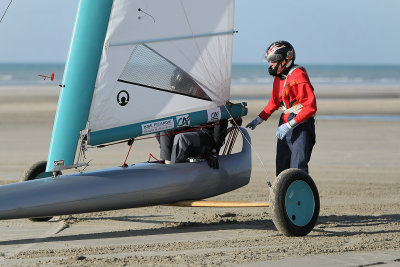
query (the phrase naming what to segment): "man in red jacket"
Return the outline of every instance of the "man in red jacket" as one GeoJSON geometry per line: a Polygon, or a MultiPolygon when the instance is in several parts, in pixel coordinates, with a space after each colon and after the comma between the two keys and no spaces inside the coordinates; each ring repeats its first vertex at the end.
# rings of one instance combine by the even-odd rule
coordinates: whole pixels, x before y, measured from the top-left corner
{"type": "Polygon", "coordinates": [[[265,57],[269,64],[268,71],[270,75],[275,76],[271,98],[266,106],[256,118],[245,127],[253,129],[261,123],[269,118],[273,112],[281,107],[283,112],[280,118],[279,125],[276,132],[277,142],[276,169],[276,175],[288,168],[298,168],[308,173],[308,163],[311,157],[312,150],[315,143],[315,123],[314,116],[317,110],[317,106],[313,88],[306,71],[303,67],[294,64],[295,57],[295,53],[294,49],[290,43],[285,41],[277,41],[270,45],[266,52],[265,57]]]}

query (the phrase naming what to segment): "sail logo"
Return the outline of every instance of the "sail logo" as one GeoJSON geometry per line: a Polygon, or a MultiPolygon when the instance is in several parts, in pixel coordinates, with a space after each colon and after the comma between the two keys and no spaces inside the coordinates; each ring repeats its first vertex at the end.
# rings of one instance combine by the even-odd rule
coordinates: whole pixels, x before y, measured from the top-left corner
{"type": "Polygon", "coordinates": [[[118,93],[117,97],[117,101],[120,106],[124,106],[128,104],[129,100],[129,94],[126,90],[122,90],[118,93]]]}
{"type": "Polygon", "coordinates": [[[190,118],[189,114],[185,114],[185,115],[178,116],[176,117],[177,123],[177,127],[185,127],[190,126],[190,118]]]}
{"type": "Polygon", "coordinates": [[[207,110],[208,118],[208,122],[217,121],[221,119],[221,109],[219,108],[212,108],[214,109],[209,109],[207,110]]]}
{"type": "Polygon", "coordinates": [[[143,135],[146,134],[173,129],[174,127],[174,120],[172,119],[167,119],[169,120],[157,121],[140,125],[142,126],[142,133],[143,135]]]}

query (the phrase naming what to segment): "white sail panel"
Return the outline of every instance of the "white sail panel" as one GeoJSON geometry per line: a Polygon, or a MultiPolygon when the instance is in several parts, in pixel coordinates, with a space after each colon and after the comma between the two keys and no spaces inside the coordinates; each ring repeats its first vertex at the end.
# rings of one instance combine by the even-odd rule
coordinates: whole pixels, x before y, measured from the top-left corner
{"type": "Polygon", "coordinates": [[[89,127],[92,132],[188,112],[211,108],[225,103],[229,98],[232,50],[234,1],[230,0],[213,1],[209,0],[115,0],[113,6],[98,75],[89,118],[89,127]]]}

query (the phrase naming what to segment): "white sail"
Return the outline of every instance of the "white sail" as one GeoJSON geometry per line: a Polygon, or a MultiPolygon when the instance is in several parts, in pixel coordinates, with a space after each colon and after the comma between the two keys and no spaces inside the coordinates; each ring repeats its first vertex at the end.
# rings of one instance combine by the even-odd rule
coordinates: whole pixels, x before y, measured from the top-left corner
{"type": "Polygon", "coordinates": [[[229,100],[232,50],[234,0],[115,0],[112,10],[98,74],[88,122],[90,132],[94,132],[190,112],[209,109],[222,105],[229,100]]]}

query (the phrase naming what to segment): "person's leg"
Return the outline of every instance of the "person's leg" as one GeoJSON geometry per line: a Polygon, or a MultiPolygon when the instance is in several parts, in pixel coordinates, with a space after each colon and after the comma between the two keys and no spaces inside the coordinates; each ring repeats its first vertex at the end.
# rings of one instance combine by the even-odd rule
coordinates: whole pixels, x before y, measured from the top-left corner
{"type": "Polygon", "coordinates": [[[205,131],[200,130],[196,132],[197,136],[195,140],[193,140],[192,145],[193,143],[191,157],[202,158],[206,158],[209,153],[210,153],[211,147],[213,141],[211,137],[208,135],[206,131],[205,131]]]}
{"type": "Polygon", "coordinates": [[[305,122],[294,129],[291,135],[291,147],[292,155],[290,165],[291,168],[297,168],[302,170],[308,174],[308,164],[310,160],[312,152],[313,147],[315,143],[315,128],[313,119],[305,122]]]}
{"type": "Polygon", "coordinates": [[[210,145],[211,139],[205,132],[201,131],[195,131],[193,132],[189,132],[177,134],[175,137],[172,149],[171,158],[171,163],[187,162],[186,161],[188,157],[198,157],[205,156],[208,152],[210,145]]]}
{"type": "Polygon", "coordinates": [[[277,142],[276,162],[276,176],[278,176],[282,171],[287,169],[290,168],[291,154],[291,152],[288,144],[286,138],[283,138],[283,140],[278,139],[277,142]]]}
{"type": "Polygon", "coordinates": [[[181,133],[176,135],[174,139],[171,156],[171,163],[174,163],[185,162],[189,156],[193,153],[192,150],[192,146],[196,144],[196,140],[198,139],[197,134],[197,132],[188,132],[186,133],[181,133]]]}
{"type": "Polygon", "coordinates": [[[164,131],[166,132],[161,132],[159,137],[156,139],[159,141],[160,145],[160,157],[161,159],[166,161],[166,163],[169,161],[171,161],[171,155],[174,138],[175,136],[174,131],[164,131]]]}
{"type": "MultiPolygon", "coordinates": [[[[283,171],[289,168],[290,168],[291,152],[290,147],[290,143],[288,143],[288,140],[291,140],[286,137],[281,140],[277,139],[276,163],[276,176],[277,176],[283,171]]],[[[283,114],[282,114],[279,121],[279,126],[283,123],[283,119],[282,121],[283,114]]]]}

